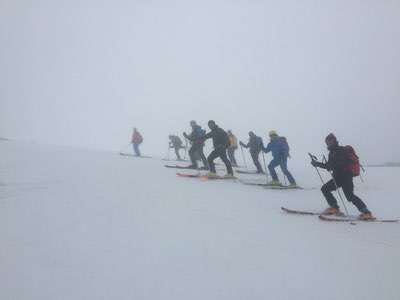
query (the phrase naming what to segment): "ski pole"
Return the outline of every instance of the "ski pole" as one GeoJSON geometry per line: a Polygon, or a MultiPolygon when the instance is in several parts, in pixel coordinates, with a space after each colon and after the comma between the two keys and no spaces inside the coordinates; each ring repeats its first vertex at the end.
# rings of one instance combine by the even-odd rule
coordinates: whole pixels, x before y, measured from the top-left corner
{"type": "Polygon", "coordinates": [[[185,145],[184,160],[188,159],[187,158],[188,149],[187,151],[188,148],[188,140],[185,136],[185,145]]]}
{"type": "Polygon", "coordinates": [[[264,153],[262,150],[263,165],[264,163],[265,173],[267,182],[268,184],[268,180],[269,174],[267,170],[266,162],[264,153]]]}
{"type": "MultiPolygon", "coordinates": [[[[284,172],[282,170],[284,180],[284,184],[287,185],[287,182],[288,180],[284,172]]],[[[281,157],[281,171],[282,169],[283,161],[283,157],[281,157]]]]}
{"type": "MultiPolygon", "coordinates": [[[[322,183],[322,184],[326,184],[325,183],[317,167],[314,167],[317,172],[322,183]]],[[[308,153],[311,159],[312,160],[318,161],[316,160],[318,160],[316,156],[315,156],[310,153],[308,153]]]]}
{"type": "MultiPolygon", "coordinates": [[[[340,192],[339,188],[335,179],[332,172],[328,172],[330,173],[336,189],[338,195],[341,200],[342,203],[345,209],[346,215],[349,219],[349,213],[346,206],[343,198],[340,192]]],[[[324,154],[323,159],[324,163],[328,163],[327,162],[325,155],[324,154]]]]}
{"type": "MultiPolygon", "coordinates": [[[[364,183],[364,180],[362,175],[360,171],[360,176],[359,174],[362,183],[364,183]]],[[[360,164],[361,171],[362,170],[365,174],[365,170],[362,164],[360,164]]]]}
{"type": "Polygon", "coordinates": [[[244,153],[242,145],[240,145],[241,149],[242,156],[244,164],[246,169],[248,169],[247,166],[247,165],[244,153]]]}
{"type": "Polygon", "coordinates": [[[167,159],[169,162],[170,158],[170,145],[168,140],[168,146],[167,159]]]}

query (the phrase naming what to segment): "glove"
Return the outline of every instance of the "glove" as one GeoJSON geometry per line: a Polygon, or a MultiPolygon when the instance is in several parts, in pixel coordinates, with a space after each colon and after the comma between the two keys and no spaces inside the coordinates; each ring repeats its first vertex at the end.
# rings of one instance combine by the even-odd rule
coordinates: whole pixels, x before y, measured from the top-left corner
{"type": "Polygon", "coordinates": [[[187,132],[183,132],[183,135],[186,139],[188,137],[186,133],[187,132]]]}
{"type": "Polygon", "coordinates": [[[311,164],[313,167],[318,167],[319,166],[319,162],[315,160],[313,160],[312,159],[311,164]]]}
{"type": "Polygon", "coordinates": [[[239,142],[240,146],[244,146],[244,143],[241,141],[239,142]]]}

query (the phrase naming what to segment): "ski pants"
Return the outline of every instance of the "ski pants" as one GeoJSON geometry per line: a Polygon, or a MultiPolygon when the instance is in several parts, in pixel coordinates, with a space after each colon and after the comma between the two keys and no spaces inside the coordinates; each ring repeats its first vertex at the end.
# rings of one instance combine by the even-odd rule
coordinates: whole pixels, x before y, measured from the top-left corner
{"type": "Polygon", "coordinates": [[[216,173],[215,164],[214,165],[214,160],[218,157],[223,161],[227,169],[227,173],[233,175],[233,171],[232,166],[230,162],[227,157],[226,152],[226,148],[224,147],[218,147],[213,150],[207,158],[210,169],[210,171],[216,173]]]}
{"type": "Polygon", "coordinates": [[[133,144],[133,148],[135,155],[140,156],[141,156],[140,150],[139,148],[139,144],[133,144]]]}
{"type": "Polygon", "coordinates": [[[287,165],[287,158],[281,157],[279,158],[273,158],[273,160],[269,163],[268,168],[270,173],[273,180],[278,181],[278,177],[276,172],[275,169],[279,165],[284,175],[287,177],[290,184],[296,184],[296,183],[292,175],[288,170],[287,165]]]}
{"type": "Polygon", "coordinates": [[[264,172],[261,165],[259,161],[259,155],[260,151],[250,151],[251,156],[254,164],[256,167],[258,173],[264,173],[264,172]]]}
{"type": "Polygon", "coordinates": [[[180,146],[172,146],[172,148],[174,148],[175,153],[178,160],[182,160],[181,159],[179,151],[182,147],[180,146]]]}
{"type": "Polygon", "coordinates": [[[196,154],[200,157],[203,163],[204,167],[208,168],[207,167],[208,165],[207,160],[204,154],[203,149],[204,146],[201,144],[195,143],[194,142],[188,152],[193,166],[196,166],[197,169],[198,164],[197,166],[196,154]]]}
{"type": "Polygon", "coordinates": [[[231,164],[236,166],[237,164],[235,157],[235,154],[236,148],[232,147],[228,147],[227,151],[229,159],[231,163],[231,164]]]}
{"type": "MultiPolygon", "coordinates": [[[[347,173],[339,176],[335,176],[336,183],[338,188],[341,187],[345,196],[348,201],[353,203],[361,213],[369,212],[364,202],[358,197],[354,193],[354,188],[353,177],[351,173],[347,173]]],[[[322,186],[321,190],[328,203],[330,207],[339,208],[337,201],[333,195],[332,192],[336,190],[335,181],[332,179],[322,186]]]]}

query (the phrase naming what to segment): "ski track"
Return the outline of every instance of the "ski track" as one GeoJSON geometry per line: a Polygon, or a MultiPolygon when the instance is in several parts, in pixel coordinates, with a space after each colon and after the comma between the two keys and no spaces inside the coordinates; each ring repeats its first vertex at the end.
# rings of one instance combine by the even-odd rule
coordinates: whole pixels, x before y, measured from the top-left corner
{"type": "MultiPolygon", "coordinates": [[[[165,161],[158,159],[122,159],[118,154],[14,142],[1,144],[0,207],[0,262],[0,299],[208,299],[279,299],[371,300],[379,299],[398,300],[400,293],[398,279],[400,275],[400,228],[398,224],[358,223],[356,227],[345,223],[334,223],[319,221],[317,216],[299,216],[282,213],[279,207],[316,211],[326,207],[319,190],[269,190],[224,180],[202,181],[197,178],[181,178],[175,175],[176,170],[164,168],[165,161]]],[[[366,201],[373,213],[382,218],[399,218],[400,204],[397,200],[396,182],[399,177],[400,169],[370,168],[364,176],[365,184],[356,181],[356,192],[366,201]]],[[[309,165],[290,161],[289,166],[301,186],[319,187],[318,177],[309,165]]],[[[356,210],[346,201],[350,214],[357,214],[356,210]]],[[[236,174],[240,179],[255,178],[251,176],[236,174]]]]}

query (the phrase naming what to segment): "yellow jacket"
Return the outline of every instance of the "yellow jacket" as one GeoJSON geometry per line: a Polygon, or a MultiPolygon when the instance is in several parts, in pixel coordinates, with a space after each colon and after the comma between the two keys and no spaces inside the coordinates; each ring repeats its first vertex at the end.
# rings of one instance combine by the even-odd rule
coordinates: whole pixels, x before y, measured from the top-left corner
{"type": "Polygon", "coordinates": [[[234,149],[238,148],[238,142],[236,136],[232,134],[232,135],[227,136],[229,137],[229,147],[232,148],[236,148],[234,149]]]}

